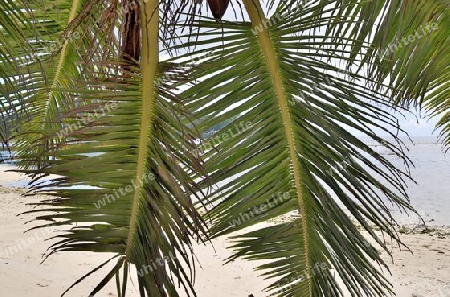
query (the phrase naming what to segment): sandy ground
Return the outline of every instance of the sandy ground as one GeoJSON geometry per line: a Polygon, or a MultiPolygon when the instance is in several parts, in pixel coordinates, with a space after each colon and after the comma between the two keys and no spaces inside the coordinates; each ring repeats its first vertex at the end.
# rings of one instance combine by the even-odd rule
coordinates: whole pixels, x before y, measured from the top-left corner
{"type": "MultiPolygon", "coordinates": [[[[48,297],[59,296],[74,282],[86,273],[109,258],[111,254],[70,252],[54,254],[41,265],[42,255],[53,241],[42,240],[56,234],[54,230],[49,229],[26,232],[35,223],[23,224],[33,218],[29,215],[21,216],[16,215],[32,208],[25,203],[36,201],[43,197],[21,197],[23,189],[11,187],[11,184],[24,179],[17,174],[4,172],[12,167],[0,166],[0,297],[48,297]]],[[[383,252],[383,257],[389,264],[393,276],[389,276],[398,297],[450,297],[450,227],[420,228],[409,234],[409,229],[401,236],[403,241],[413,252],[393,246],[393,261],[383,252]]],[[[230,244],[224,237],[213,241],[215,250],[210,246],[197,246],[195,250],[201,265],[198,269],[196,287],[199,297],[247,297],[250,293],[257,297],[267,296],[261,291],[269,284],[253,270],[257,263],[238,260],[222,267],[223,262],[231,253],[225,247],[230,244]]],[[[88,296],[91,290],[108,270],[108,266],[64,295],[70,297],[88,296]]],[[[102,292],[95,296],[116,296],[115,283],[110,283],[102,292]]],[[[130,283],[129,296],[138,296],[136,288],[130,283]]]]}

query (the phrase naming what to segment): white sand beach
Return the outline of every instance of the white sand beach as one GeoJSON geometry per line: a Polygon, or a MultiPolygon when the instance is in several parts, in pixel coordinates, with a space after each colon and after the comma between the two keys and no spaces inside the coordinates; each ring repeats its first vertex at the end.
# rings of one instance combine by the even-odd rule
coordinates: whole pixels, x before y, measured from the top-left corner
{"type": "MultiPolygon", "coordinates": [[[[44,198],[20,196],[25,190],[9,186],[22,178],[18,174],[4,171],[13,167],[0,165],[0,193],[0,296],[11,297],[49,297],[58,296],[80,277],[109,258],[112,254],[69,252],[54,254],[41,265],[42,255],[54,240],[44,241],[43,238],[55,235],[54,230],[31,231],[24,234],[24,232],[36,223],[23,224],[32,219],[32,215],[16,216],[32,207],[25,204],[44,198]]],[[[404,243],[409,246],[413,253],[393,245],[393,263],[384,252],[383,257],[390,265],[392,275],[390,278],[398,297],[450,297],[450,227],[434,227],[430,226],[401,236],[404,243]]],[[[213,241],[215,250],[210,246],[198,246],[194,249],[202,267],[198,266],[196,286],[199,297],[247,297],[250,293],[257,297],[267,296],[262,291],[269,283],[257,275],[261,273],[253,270],[257,263],[239,260],[222,267],[223,262],[231,253],[225,248],[229,243],[224,237],[213,241]]],[[[108,270],[105,268],[71,290],[66,296],[88,296],[92,289],[108,270]]],[[[117,296],[114,282],[111,282],[97,297],[117,296]]],[[[129,285],[131,297],[138,296],[135,282],[129,285]]]]}

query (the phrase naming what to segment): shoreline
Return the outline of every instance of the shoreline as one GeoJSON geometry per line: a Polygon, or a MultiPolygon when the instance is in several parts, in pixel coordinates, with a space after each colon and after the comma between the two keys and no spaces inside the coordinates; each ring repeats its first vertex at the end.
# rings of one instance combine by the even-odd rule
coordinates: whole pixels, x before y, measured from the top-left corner
{"type": "MultiPolygon", "coordinates": [[[[58,296],[77,280],[92,269],[109,258],[112,254],[84,252],[63,252],[52,255],[41,265],[42,255],[55,240],[44,241],[43,237],[56,230],[51,230],[23,233],[28,229],[37,223],[24,224],[33,218],[33,215],[16,216],[18,214],[31,209],[26,203],[34,202],[45,197],[41,196],[20,196],[26,189],[1,185],[14,183],[21,179],[18,173],[4,171],[5,167],[0,165],[0,285],[5,296],[38,297],[58,296]],[[5,255],[5,250],[14,251],[5,255]]],[[[393,289],[399,297],[450,297],[450,226],[436,226],[428,223],[424,226],[402,226],[397,230],[402,241],[411,251],[392,242],[387,245],[392,252],[392,259],[387,253],[376,247],[389,267],[391,275],[384,269],[384,273],[393,285],[393,289]]],[[[254,270],[262,261],[246,261],[238,259],[224,266],[223,261],[231,255],[231,250],[225,248],[231,244],[227,238],[222,237],[213,240],[213,245],[195,245],[194,250],[200,263],[197,263],[197,276],[195,286],[199,297],[209,297],[213,291],[216,297],[246,297],[252,294],[256,297],[268,296],[263,290],[271,283],[259,276],[263,272],[254,270]]],[[[67,297],[87,296],[111,267],[107,266],[67,293],[67,297]]],[[[116,285],[111,281],[96,297],[116,297],[116,285]]],[[[129,297],[139,296],[135,275],[129,285],[129,297]]],[[[262,223],[263,226],[271,223],[262,223]]],[[[7,165],[8,169],[14,167],[7,165]]]]}

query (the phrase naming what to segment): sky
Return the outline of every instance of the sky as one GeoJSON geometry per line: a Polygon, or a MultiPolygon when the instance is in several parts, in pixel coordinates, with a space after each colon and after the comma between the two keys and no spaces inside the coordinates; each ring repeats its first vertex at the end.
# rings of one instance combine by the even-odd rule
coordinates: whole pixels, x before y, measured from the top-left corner
{"type": "MultiPolygon", "coordinates": [[[[396,117],[398,120],[401,128],[407,132],[410,137],[439,137],[440,130],[436,130],[436,125],[439,119],[440,118],[434,117],[430,118],[430,117],[425,116],[422,111],[422,115],[418,112],[410,112],[412,113],[405,114],[395,113],[396,117]]],[[[378,129],[373,129],[380,136],[388,134],[378,129]]],[[[355,132],[355,136],[359,133],[355,132]]]]}
{"type": "Polygon", "coordinates": [[[400,122],[401,127],[407,131],[411,136],[439,136],[439,130],[434,131],[437,123],[439,119],[435,117],[430,119],[424,118],[416,118],[413,114],[405,118],[398,117],[400,122]]]}

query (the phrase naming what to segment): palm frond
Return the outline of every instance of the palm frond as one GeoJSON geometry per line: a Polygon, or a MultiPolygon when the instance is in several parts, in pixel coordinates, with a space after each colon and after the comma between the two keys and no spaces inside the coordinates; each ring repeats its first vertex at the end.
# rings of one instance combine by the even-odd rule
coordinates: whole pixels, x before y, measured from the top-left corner
{"type": "MultiPolygon", "coordinates": [[[[440,28],[448,28],[448,5],[445,0],[315,1],[291,0],[267,1],[267,9],[274,12],[268,19],[258,0],[230,1],[245,9],[250,21],[227,22],[201,18],[200,1],[103,1],[83,0],[50,2],[0,1],[0,116],[13,126],[13,147],[18,153],[20,171],[34,176],[33,190],[55,197],[36,204],[42,208],[29,211],[52,226],[72,226],[50,249],[49,254],[59,251],[115,252],[115,265],[91,293],[95,294],[111,279],[116,278],[119,293],[125,294],[129,265],[136,265],[141,296],[178,296],[177,281],[189,296],[195,295],[192,283],[194,270],[191,240],[205,237],[206,227],[192,200],[212,207],[205,216],[211,219],[211,236],[227,235],[253,225],[255,230],[236,237],[234,257],[269,260],[259,267],[272,282],[268,289],[273,296],[342,296],[334,271],[354,296],[385,296],[391,292],[391,286],[381,272],[373,267],[374,262],[388,268],[377,252],[362,236],[355,224],[360,225],[387,251],[386,243],[373,231],[375,227],[400,243],[388,203],[411,211],[405,187],[410,162],[404,153],[400,127],[389,111],[392,103],[423,102],[435,114],[444,116],[439,124],[445,137],[448,132],[448,30],[436,30],[413,43],[391,51],[390,45],[426,24],[436,22],[440,28]],[[405,163],[406,168],[399,168],[355,134],[365,136],[384,147],[405,163]],[[255,224],[299,212],[297,219],[262,228],[255,224]],[[169,62],[159,62],[159,44],[170,54],[188,50],[169,62]],[[39,180],[46,175],[57,175],[49,182],[39,180]],[[389,138],[379,137],[379,130],[388,133],[389,138]],[[198,132],[207,137],[198,144],[198,132]],[[205,189],[212,192],[207,198],[201,196],[205,189]],[[177,88],[191,87],[180,95],[177,88]],[[120,270],[124,270],[123,285],[119,278],[120,270]]],[[[12,140],[6,128],[0,128],[0,138],[4,143],[12,140]]]]}
{"type": "Polygon", "coordinates": [[[450,13],[448,1],[437,0],[433,1],[415,0],[417,1],[405,1],[391,2],[389,7],[384,10],[384,17],[372,41],[373,47],[367,53],[364,59],[372,61],[373,66],[368,70],[368,75],[376,77],[379,82],[388,82],[392,88],[386,93],[392,98],[393,102],[404,106],[413,105],[418,105],[427,109],[431,115],[440,118],[438,127],[442,128],[440,134],[444,141],[444,147],[449,148],[450,134],[447,127],[450,123],[448,118],[450,99],[450,89],[447,83],[450,69],[450,53],[448,49],[450,45],[450,13]]]}
{"type": "Polygon", "coordinates": [[[13,62],[13,68],[7,68],[2,77],[6,82],[11,82],[12,88],[6,86],[0,95],[3,108],[3,113],[14,115],[9,119],[13,130],[20,131],[21,137],[14,139],[14,144],[20,152],[32,153],[35,159],[31,159],[26,156],[21,157],[21,166],[45,166],[45,160],[40,160],[39,155],[49,147],[55,146],[58,142],[58,138],[44,138],[44,131],[54,130],[60,130],[62,126],[57,115],[76,104],[73,100],[57,89],[72,88],[80,75],[75,63],[78,58],[73,48],[81,44],[80,32],[74,32],[66,38],[62,37],[65,27],[75,18],[85,1],[63,1],[58,3],[38,1],[20,3],[8,10],[8,14],[19,15],[15,17],[8,15],[7,20],[18,28],[19,32],[4,32],[3,44],[14,44],[14,50],[7,55],[2,56],[1,65],[11,64],[8,60],[13,62]]]}
{"type": "MultiPolygon", "coordinates": [[[[179,70],[165,67],[158,57],[159,24],[158,1],[154,0],[138,6],[142,42],[138,44],[142,54],[138,65],[134,60],[124,59],[121,44],[127,40],[120,40],[113,31],[121,27],[123,17],[102,13],[118,10],[102,2],[74,1],[69,18],[64,26],[55,26],[53,33],[63,42],[55,41],[61,45],[50,52],[45,52],[51,64],[44,74],[37,75],[36,86],[25,89],[24,104],[18,106],[28,108],[27,113],[17,118],[21,124],[13,147],[18,153],[20,171],[35,177],[31,190],[55,197],[36,203],[39,208],[28,212],[47,223],[41,226],[70,226],[69,231],[57,237],[61,240],[50,247],[47,256],[59,251],[114,252],[117,263],[93,291],[93,295],[122,270],[128,270],[130,265],[136,266],[141,296],[178,296],[178,285],[190,296],[195,296],[192,283],[193,279],[192,239],[198,240],[206,238],[205,224],[193,205],[191,194],[198,195],[198,187],[192,178],[205,175],[198,159],[193,153],[195,131],[184,124],[186,113],[170,86],[170,77],[179,70]],[[58,177],[43,181],[39,178],[50,175],[58,177]],[[79,38],[71,39],[72,32],[79,32],[79,38]],[[86,7],[92,9],[85,17],[86,7]]],[[[48,29],[42,29],[37,38],[41,42],[48,29]]],[[[52,18],[52,14],[42,13],[44,20],[52,18]]],[[[126,289],[126,276],[121,287],[126,289]]],[[[30,13],[37,15],[37,10],[31,9],[30,13]]]]}
{"type": "MultiPolygon", "coordinates": [[[[356,4],[362,1],[353,1],[354,15],[356,19],[361,20],[349,25],[341,27],[333,32],[340,31],[345,34],[352,32],[349,36],[361,41],[368,41],[372,46],[362,54],[362,60],[361,67],[368,66],[367,76],[374,78],[380,90],[383,90],[393,103],[408,107],[414,105],[426,108],[432,115],[441,119],[438,126],[442,128],[440,135],[444,138],[444,146],[448,148],[450,134],[446,127],[449,123],[448,118],[449,93],[450,89],[446,83],[449,71],[450,59],[449,43],[450,17],[449,2],[444,0],[427,1],[423,0],[406,1],[369,1],[356,4]],[[388,84],[391,88],[384,88],[383,84],[388,84]],[[343,27],[348,29],[341,31],[343,27]]],[[[356,47],[353,51],[353,56],[357,55],[360,49],[356,47]]]]}
{"type": "MultiPolygon", "coordinates": [[[[194,66],[191,78],[199,81],[182,94],[187,106],[202,122],[197,125],[201,132],[230,119],[235,121],[212,134],[197,150],[206,160],[205,166],[211,175],[203,185],[207,189],[213,183],[212,193],[205,202],[210,205],[211,231],[214,236],[224,235],[252,226],[258,230],[236,237],[237,256],[269,260],[269,264],[258,267],[266,270],[265,276],[274,279],[269,288],[274,296],[343,296],[332,270],[336,271],[349,291],[356,296],[384,296],[391,292],[391,286],[381,272],[372,267],[372,260],[386,267],[373,246],[369,245],[355,225],[355,220],[387,251],[384,241],[375,234],[374,225],[399,242],[387,204],[391,203],[403,209],[412,210],[407,198],[404,180],[409,175],[397,167],[354,134],[361,134],[384,146],[398,157],[409,163],[397,134],[402,132],[395,119],[386,109],[390,106],[387,98],[370,86],[374,82],[356,73],[344,72],[334,65],[358,65],[358,61],[351,57],[351,48],[337,50],[335,44],[351,44],[351,40],[341,37],[338,42],[323,29],[329,22],[329,18],[336,10],[322,3],[287,11],[266,21],[257,1],[244,1],[252,23],[211,22],[206,19],[193,24],[204,30],[201,36],[208,36],[209,48],[195,51],[196,57],[203,55],[204,61],[194,66]],[[294,211],[299,211],[300,218],[288,223],[280,223],[270,227],[259,228],[255,225],[294,211]],[[393,140],[383,139],[374,132],[378,128],[390,134],[393,140]],[[323,17],[318,16],[317,11],[323,11],[323,17]],[[316,271],[317,266],[327,268],[316,271]]],[[[200,40],[195,46],[203,45],[200,40]]]]}

